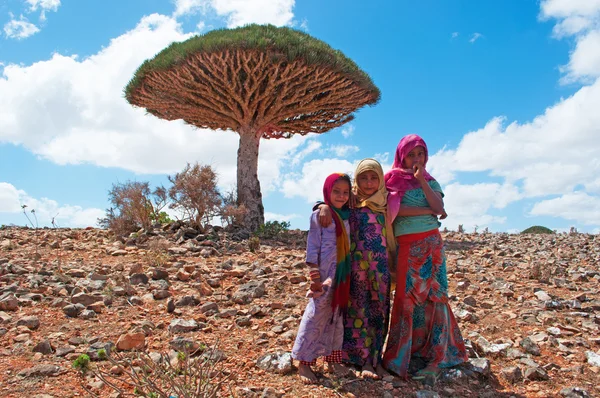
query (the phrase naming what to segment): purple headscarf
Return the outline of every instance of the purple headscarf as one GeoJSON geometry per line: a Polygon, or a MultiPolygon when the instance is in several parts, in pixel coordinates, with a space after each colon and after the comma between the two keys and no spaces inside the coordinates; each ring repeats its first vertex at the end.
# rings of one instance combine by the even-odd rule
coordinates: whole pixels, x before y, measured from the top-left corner
{"type": "MultiPolygon", "coordinates": [[[[385,174],[385,181],[388,192],[388,215],[390,222],[393,222],[399,211],[402,198],[407,190],[420,188],[420,184],[414,176],[414,170],[405,168],[404,161],[409,152],[418,146],[423,146],[425,153],[425,160],[423,166],[426,166],[428,159],[428,150],[425,141],[419,136],[415,134],[411,134],[402,138],[396,150],[394,162],[391,170],[385,174]]],[[[425,169],[424,174],[426,181],[435,180],[425,169]]]]}

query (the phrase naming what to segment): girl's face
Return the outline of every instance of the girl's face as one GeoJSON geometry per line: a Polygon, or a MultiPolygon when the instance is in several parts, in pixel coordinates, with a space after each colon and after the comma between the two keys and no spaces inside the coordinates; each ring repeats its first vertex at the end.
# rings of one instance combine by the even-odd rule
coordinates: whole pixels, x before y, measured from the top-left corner
{"type": "Polygon", "coordinates": [[[341,208],[348,202],[350,194],[350,187],[349,183],[345,180],[340,179],[334,183],[330,197],[332,205],[336,208],[341,208]]]}
{"type": "Polygon", "coordinates": [[[377,192],[380,182],[379,176],[376,172],[371,170],[367,170],[356,177],[356,182],[360,190],[366,194],[366,195],[370,196],[377,192]]]}
{"type": "Polygon", "coordinates": [[[425,160],[425,148],[422,146],[417,146],[408,153],[403,162],[405,167],[411,169],[416,165],[420,166],[424,166],[425,160]]]}

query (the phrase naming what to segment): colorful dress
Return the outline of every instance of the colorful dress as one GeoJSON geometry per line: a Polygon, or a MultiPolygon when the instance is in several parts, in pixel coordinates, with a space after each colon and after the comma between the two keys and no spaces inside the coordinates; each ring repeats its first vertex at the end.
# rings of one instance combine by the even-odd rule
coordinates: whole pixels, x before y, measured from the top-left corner
{"type": "Polygon", "coordinates": [[[375,367],[380,363],[388,325],[389,309],[390,277],[385,231],[385,219],[383,214],[377,213],[366,207],[353,209],[350,216],[351,251],[352,263],[349,306],[344,322],[344,329],[343,356],[345,361],[362,367],[368,364],[375,367]]]}
{"type": "MultiPolygon", "coordinates": [[[[343,316],[338,310],[334,313],[331,306],[332,296],[331,288],[318,298],[310,298],[303,315],[292,351],[292,357],[297,360],[308,362],[312,362],[318,357],[331,355],[333,351],[341,350],[343,341],[343,316]]],[[[337,260],[336,255],[336,235],[334,223],[325,228],[321,227],[318,220],[318,210],[311,215],[307,244],[306,262],[319,265],[320,276],[323,283],[328,279],[334,280],[337,260]]],[[[344,226],[349,232],[349,225],[348,220],[344,220],[344,226]]]]}
{"type": "MultiPolygon", "coordinates": [[[[383,361],[387,369],[403,377],[407,376],[411,357],[421,357],[426,361],[429,368],[448,367],[462,363],[468,359],[464,342],[457,323],[448,302],[448,283],[446,269],[446,262],[442,239],[437,228],[437,218],[433,216],[417,216],[424,217],[419,224],[417,217],[397,217],[394,223],[394,230],[398,244],[398,282],[392,310],[389,336],[383,361]]],[[[428,206],[423,190],[419,188],[407,191],[402,199],[402,206],[428,206]]],[[[433,190],[443,194],[437,182],[433,180],[428,182],[433,190]]]]}

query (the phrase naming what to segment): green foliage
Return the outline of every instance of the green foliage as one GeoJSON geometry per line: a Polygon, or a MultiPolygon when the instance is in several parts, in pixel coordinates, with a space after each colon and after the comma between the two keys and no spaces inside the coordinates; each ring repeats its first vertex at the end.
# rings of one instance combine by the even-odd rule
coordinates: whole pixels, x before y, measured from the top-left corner
{"type": "Polygon", "coordinates": [[[97,352],[99,360],[100,359],[103,360],[107,358],[107,353],[105,349],[101,349],[97,352]]]}
{"type": "Polygon", "coordinates": [[[263,225],[259,227],[258,231],[256,231],[256,236],[263,238],[273,238],[280,234],[285,232],[289,230],[290,222],[282,221],[268,221],[263,225]]]}
{"type": "Polygon", "coordinates": [[[84,354],[80,354],[73,362],[71,366],[77,370],[82,371],[80,372],[85,373],[89,368],[90,359],[88,355],[84,354]]]}
{"type": "Polygon", "coordinates": [[[252,252],[253,253],[257,251],[260,247],[260,240],[258,236],[253,236],[248,239],[248,247],[251,253],[252,252]]]}
{"type": "Polygon", "coordinates": [[[175,42],[160,52],[152,60],[147,60],[139,67],[134,76],[125,89],[125,96],[131,103],[131,95],[141,84],[146,74],[156,71],[164,71],[183,62],[189,57],[197,53],[208,53],[231,49],[257,50],[262,51],[268,50],[273,62],[287,61],[291,62],[297,59],[302,59],[309,65],[322,66],[334,71],[348,75],[364,89],[376,93],[376,103],[380,97],[380,91],[373,83],[370,77],[357,66],[355,62],[345,56],[341,51],[333,49],[326,43],[300,31],[285,27],[277,27],[273,25],[262,25],[253,24],[233,29],[217,29],[181,42],[175,42]]]}
{"type": "Polygon", "coordinates": [[[544,226],[532,226],[522,231],[521,234],[552,234],[555,232],[544,226]]]}
{"type": "Polygon", "coordinates": [[[159,214],[153,214],[151,215],[151,219],[153,222],[157,222],[161,224],[167,224],[173,221],[166,212],[162,211],[157,213],[159,214]]]}

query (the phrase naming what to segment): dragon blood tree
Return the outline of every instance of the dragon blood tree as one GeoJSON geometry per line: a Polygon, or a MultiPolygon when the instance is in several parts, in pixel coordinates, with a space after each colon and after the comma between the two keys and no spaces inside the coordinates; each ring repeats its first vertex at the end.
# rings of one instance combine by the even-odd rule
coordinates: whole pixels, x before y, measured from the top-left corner
{"type": "Polygon", "coordinates": [[[380,91],[366,74],[351,60],[325,43],[297,30],[266,25],[249,25],[241,28],[215,30],[179,43],[174,43],[141,65],[125,89],[125,98],[133,105],[145,108],[151,114],[167,120],[183,119],[187,123],[199,128],[232,130],[240,136],[237,163],[237,202],[248,210],[245,222],[247,228],[254,230],[264,223],[264,210],[257,172],[260,139],[289,138],[294,134],[323,133],[340,126],[353,119],[352,113],[360,107],[377,103],[380,97],[380,91]]]}

